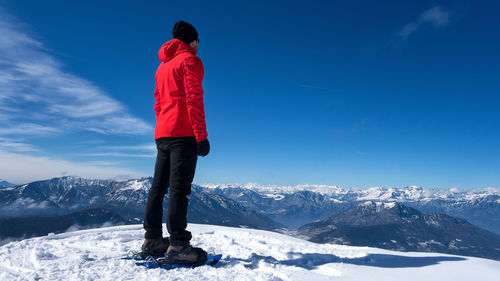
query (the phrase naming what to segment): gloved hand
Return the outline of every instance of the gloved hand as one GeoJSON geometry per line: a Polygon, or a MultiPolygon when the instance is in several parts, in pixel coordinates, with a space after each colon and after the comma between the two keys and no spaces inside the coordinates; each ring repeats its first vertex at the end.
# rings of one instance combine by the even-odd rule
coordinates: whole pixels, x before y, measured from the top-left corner
{"type": "Polygon", "coordinates": [[[210,145],[208,139],[197,143],[198,145],[198,155],[203,156],[203,157],[207,155],[209,155],[208,154],[210,150],[210,145]]]}

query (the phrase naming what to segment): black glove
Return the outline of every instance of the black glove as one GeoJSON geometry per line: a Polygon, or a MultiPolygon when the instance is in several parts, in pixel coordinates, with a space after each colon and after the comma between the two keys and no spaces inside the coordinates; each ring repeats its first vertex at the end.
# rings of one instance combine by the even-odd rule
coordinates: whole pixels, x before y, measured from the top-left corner
{"type": "Polygon", "coordinates": [[[210,145],[208,139],[197,143],[198,147],[198,155],[203,156],[203,157],[207,155],[209,153],[210,149],[210,145]]]}

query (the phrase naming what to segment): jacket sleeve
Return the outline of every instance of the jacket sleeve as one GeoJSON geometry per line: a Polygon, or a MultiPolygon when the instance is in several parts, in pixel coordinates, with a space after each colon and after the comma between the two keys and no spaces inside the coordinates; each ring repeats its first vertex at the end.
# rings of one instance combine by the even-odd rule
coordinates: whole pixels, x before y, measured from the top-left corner
{"type": "Polygon", "coordinates": [[[204,69],[200,58],[194,56],[190,56],[184,60],[183,64],[184,86],[186,94],[186,103],[190,122],[198,143],[207,139],[206,125],[204,109],[202,81],[204,74],[204,69]]]}
{"type": "Polygon", "coordinates": [[[155,75],[155,77],[156,83],[154,95],[155,99],[155,103],[154,108],[156,115],[156,119],[158,119],[161,109],[160,100],[160,96],[158,88],[158,85],[157,80],[155,75]]]}

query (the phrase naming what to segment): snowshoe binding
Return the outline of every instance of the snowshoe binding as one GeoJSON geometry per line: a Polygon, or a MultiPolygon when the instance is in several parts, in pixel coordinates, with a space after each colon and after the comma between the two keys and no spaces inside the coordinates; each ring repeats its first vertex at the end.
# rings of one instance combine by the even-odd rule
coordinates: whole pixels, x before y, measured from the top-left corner
{"type": "Polygon", "coordinates": [[[159,239],[146,239],[143,244],[140,251],[134,251],[132,250],[127,253],[127,257],[135,259],[145,259],[148,257],[159,257],[164,255],[167,250],[169,246],[169,238],[163,238],[159,239]]]}

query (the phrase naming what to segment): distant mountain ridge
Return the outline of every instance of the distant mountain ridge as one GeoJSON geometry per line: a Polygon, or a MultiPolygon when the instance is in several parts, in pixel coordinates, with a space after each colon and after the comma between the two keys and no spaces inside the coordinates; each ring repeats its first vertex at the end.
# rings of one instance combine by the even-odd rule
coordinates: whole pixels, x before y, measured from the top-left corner
{"type": "Polygon", "coordinates": [[[0,179],[0,188],[8,187],[12,187],[16,185],[14,184],[13,184],[4,180],[0,179]]]}
{"type": "Polygon", "coordinates": [[[71,228],[75,229],[92,228],[103,226],[130,224],[134,222],[125,219],[107,209],[98,208],[80,211],[64,215],[41,216],[13,217],[0,218],[0,238],[25,238],[46,235],[50,233],[57,233],[64,232],[71,228]]]}
{"type": "Polygon", "coordinates": [[[404,251],[414,251],[437,252],[483,257],[500,260],[500,236],[477,227],[462,219],[442,214],[421,212],[416,209],[402,205],[396,202],[387,203],[367,201],[352,208],[320,221],[304,225],[298,229],[298,233],[309,237],[310,241],[321,243],[332,243],[344,245],[367,246],[404,251]]]}
{"type": "Polygon", "coordinates": [[[343,199],[352,199],[354,194],[360,200],[380,199],[407,200],[421,200],[439,197],[446,198],[458,197],[468,199],[475,197],[491,194],[500,194],[500,188],[491,187],[470,189],[461,191],[459,188],[440,189],[434,188],[424,188],[420,186],[388,187],[354,188],[345,188],[333,185],[297,185],[293,186],[283,185],[262,185],[255,183],[248,183],[246,184],[201,184],[201,186],[211,189],[220,189],[241,188],[250,190],[263,194],[267,193],[276,194],[289,194],[301,191],[309,191],[343,199]]]}
{"type": "MultiPolygon", "coordinates": [[[[69,176],[33,182],[23,185],[8,188],[0,189],[0,217],[15,216],[54,215],[61,215],[92,208],[105,208],[110,210],[126,219],[138,222],[143,218],[148,191],[152,183],[152,177],[123,181],[87,179],[69,176]]],[[[193,186],[189,204],[188,221],[193,222],[219,224],[230,226],[242,226],[260,229],[273,230],[283,228],[282,225],[244,206],[232,199],[208,192],[198,186],[193,186]]],[[[164,200],[165,207],[169,200],[164,200]]]]}
{"type": "MultiPolygon", "coordinates": [[[[352,189],[321,185],[279,186],[264,186],[255,184],[237,185],[193,185],[193,190],[203,191],[207,194],[222,196],[228,200],[235,200],[242,212],[249,212],[248,209],[254,212],[250,217],[268,218],[276,222],[266,226],[251,225],[253,227],[270,229],[279,228],[279,224],[292,228],[328,217],[366,201],[398,202],[425,212],[445,213],[451,216],[461,217],[478,226],[500,235],[500,188],[489,188],[460,191],[456,189],[440,190],[413,186],[397,188],[386,188],[352,189]]],[[[122,181],[85,179],[77,177],[61,177],[8,188],[0,188],[0,216],[17,215],[22,211],[22,215],[37,215],[41,210],[45,214],[62,214],[94,207],[106,207],[127,218],[142,219],[148,191],[152,181],[152,177],[122,181]]],[[[216,220],[227,221],[232,226],[245,225],[245,221],[237,219],[229,210],[226,214],[230,218],[216,220]]],[[[206,216],[202,213],[202,209],[191,206],[198,211],[189,213],[196,222],[202,223],[206,216]]]]}
{"type": "Polygon", "coordinates": [[[229,188],[217,188],[211,189],[214,193],[222,195],[237,201],[241,204],[268,216],[274,220],[292,228],[300,226],[309,222],[317,220],[351,207],[350,202],[344,202],[336,201],[329,197],[322,194],[310,191],[298,191],[294,193],[279,193],[275,194],[269,193],[260,193],[256,191],[240,187],[233,187],[229,188]]]}
{"type": "Polygon", "coordinates": [[[442,190],[438,189],[425,189],[421,187],[413,186],[394,188],[387,188],[377,187],[366,189],[351,189],[332,186],[303,185],[294,187],[288,186],[263,186],[255,184],[239,185],[232,185],[203,185],[203,187],[210,189],[217,193],[237,201],[243,205],[258,210],[276,221],[291,227],[297,227],[305,223],[323,219],[341,211],[351,208],[362,202],[370,201],[391,202],[398,202],[425,212],[445,213],[451,216],[461,217],[478,226],[500,235],[500,188],[484,188],[461,191],[457,189],[442,190]],[[296,214],[301,209],[300,215],[296,214]]]}

